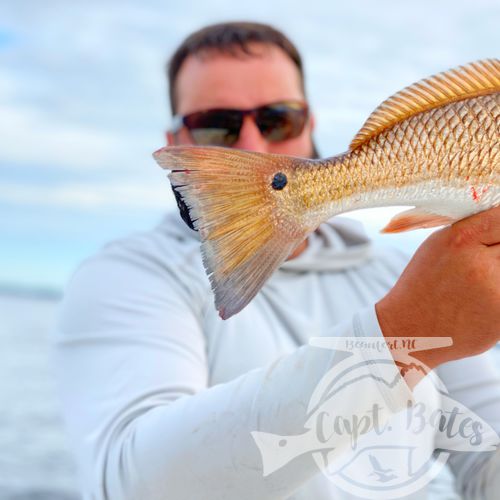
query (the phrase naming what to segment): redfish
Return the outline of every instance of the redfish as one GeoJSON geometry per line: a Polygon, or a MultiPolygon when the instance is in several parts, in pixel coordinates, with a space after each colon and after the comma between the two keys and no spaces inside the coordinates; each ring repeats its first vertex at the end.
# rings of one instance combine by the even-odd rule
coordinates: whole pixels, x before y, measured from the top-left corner
{"type": "Polygon", "coordinates": [[[448,224],[500,204],[500,60],[489,59],[468,64],[417,82],[392,96],[375,109],[351,143],[347,152],[321,160],[314,160],[214,147],[165,147],[153,154],[160,167],[171,170],[170,181],[189,209],[190,217],[201,236],[203,261],[215,295],[216,308],[223,319],[229,318],[246,306],[276,269],[305,238],[323,222],[335,215],[356,209],[406,204],[414,207],[395,216],[382,231],[396,232],[448,224]]]}

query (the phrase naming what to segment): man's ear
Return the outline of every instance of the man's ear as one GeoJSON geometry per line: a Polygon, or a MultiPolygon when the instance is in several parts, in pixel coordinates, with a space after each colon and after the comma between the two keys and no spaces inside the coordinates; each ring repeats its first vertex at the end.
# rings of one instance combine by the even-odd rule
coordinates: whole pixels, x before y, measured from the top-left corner
{"type": "Polygon", "coordinates": [[[311,154],[311,158],[316,159],[322,158],[321,157],[319,153],[315,142],[313,136],[313,132],[315,128],[316,124],[315,117],[312,113],[309,116],[309,133],[311,140],[312,150],[311,154]]]}
{"type": "Polygon", "coordinates": [[[309,115],[309,123],[311,134],[314,130],[316,125],[316,121],[315,116],[312,112],[309,115]]]}
{"type": "Polygon", "coordinates": [[[175,136],[171,131],[167,131],[165,135],[166,139],[166,142],[168,146],[173,146],[177,144],[177,142],[175,136]]]}

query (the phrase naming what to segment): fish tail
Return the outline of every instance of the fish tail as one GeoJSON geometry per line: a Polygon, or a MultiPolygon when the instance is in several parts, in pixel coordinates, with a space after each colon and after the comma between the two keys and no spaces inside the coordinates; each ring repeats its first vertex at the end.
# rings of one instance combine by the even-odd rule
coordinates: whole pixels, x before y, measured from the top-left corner
{"type": "Polygon", "coordinates": [[[263,469],[263,476],[265,477],[286,465],[298,456],[309,451],[310,444],[307,441],[307,432],[306,435],[306,440],[303,439],[304,435],[283,436],[271,433],[258,431],[252,431],[251,434],[261,454],[263,469]]]}
{"type": "Polygon", "coordinates": [[[297,162],[307,161],[281,155],[247,152],[228,148],[179,146],[163,148],[153,154],[160,166],[172,171],[169,175],[172,186],[181,200],[187,207],[193,227],[201,233],[203,262],[215,295],[215,304],[221,318],[226,319],[238,312],[250,302],[273,272],[306,237],[307,231],[293,214],[284,208],[282,196],[286,196],[287,172],[291,172],[297,162]]]}

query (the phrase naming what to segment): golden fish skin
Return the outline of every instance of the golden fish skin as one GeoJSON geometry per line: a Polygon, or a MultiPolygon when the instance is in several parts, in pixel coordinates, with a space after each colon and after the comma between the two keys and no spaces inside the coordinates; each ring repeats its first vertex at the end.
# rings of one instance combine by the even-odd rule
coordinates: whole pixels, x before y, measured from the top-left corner
{"type": "Polygon", "coordinates": [[[500,204],[500,92],[456,102],[412,116],[377,135],[366,143],[347,153],[324,161],[315,166],[307,165],[298,166],[292,176],[293,188],[301,193],[294,197],[292,212],[305,214],[305,222],[315,227],[320,222],[336,214],[354,209],[405,204],[425,208],[427,212],[457,220],[494,206],[500,204]]]}
{"type": "Polygon", "coordinates": [[[247,305],[275,270],[305,238],[322,222],[337,214],[354,209],[394,205],[410,205],[416,207],[396,216],[385,229],[386,233],[446,224],[500,204],[500,60],[490,59],[463,66],[418,82],[390,97],[373,112],[352,142],[348,152],[323,160],[312,160],[214,147],[177,147],[160,149],[153,155],[160,166],[170,170],[169,178],[189,210],[190,217],[201,236],[203,262],[215,295],[215,305],[221,317],[227,319],[247,305]]]}

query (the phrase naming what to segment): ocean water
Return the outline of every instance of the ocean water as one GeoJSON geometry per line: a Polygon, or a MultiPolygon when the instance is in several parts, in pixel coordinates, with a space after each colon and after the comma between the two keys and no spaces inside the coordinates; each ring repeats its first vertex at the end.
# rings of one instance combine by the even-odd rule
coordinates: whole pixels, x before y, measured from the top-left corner
{"type": "Polygon", "coordinates": [[[75,469],[62,426],[56,392],[49,359],[49,335],[53,327],[58,307],[58,300],[17,296],[0,295],[0,500],[78,500],[75,469]]]}

